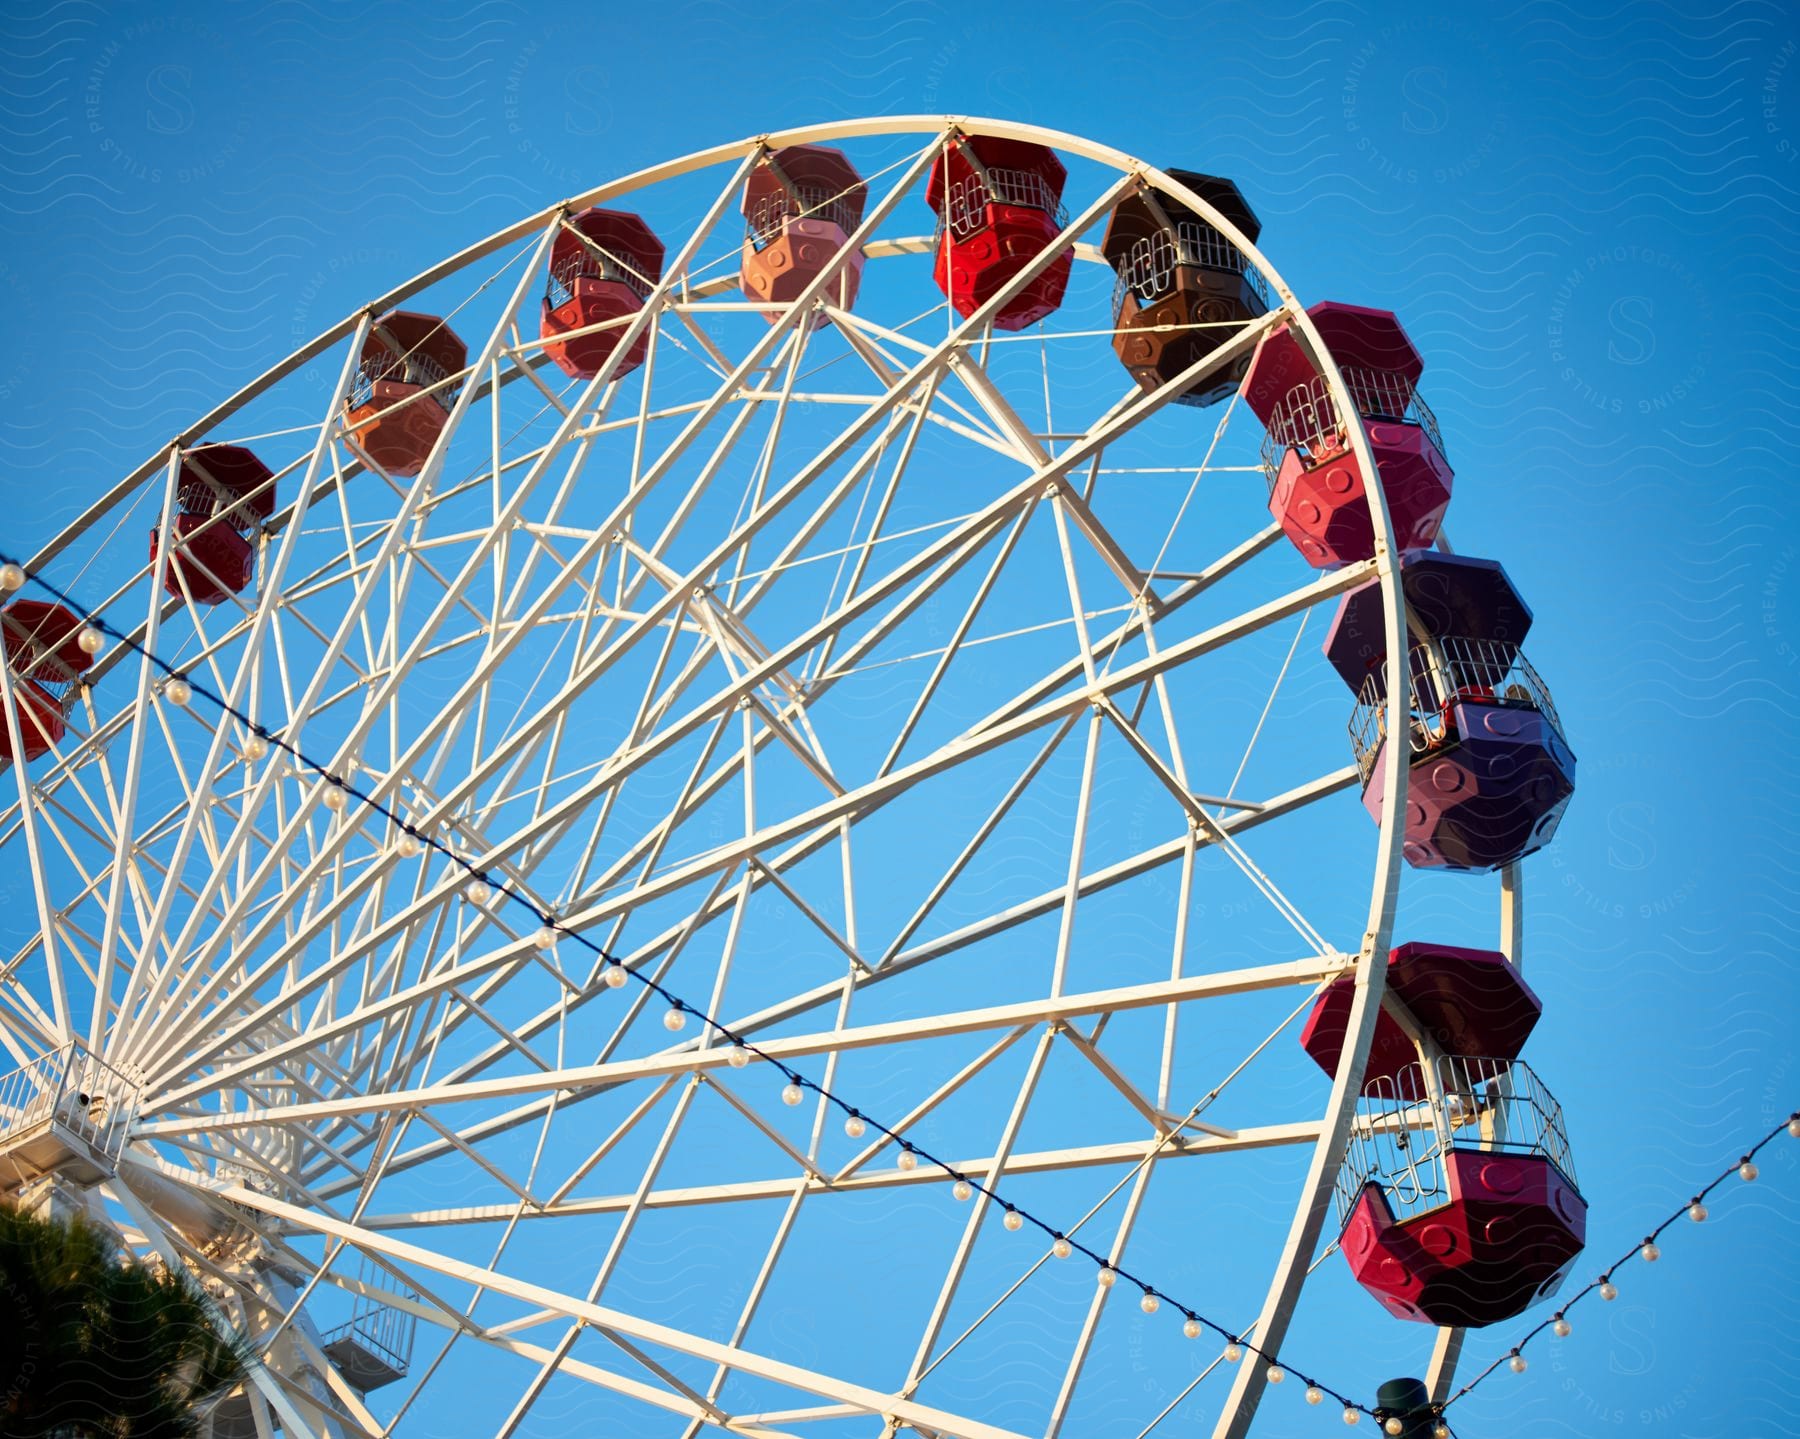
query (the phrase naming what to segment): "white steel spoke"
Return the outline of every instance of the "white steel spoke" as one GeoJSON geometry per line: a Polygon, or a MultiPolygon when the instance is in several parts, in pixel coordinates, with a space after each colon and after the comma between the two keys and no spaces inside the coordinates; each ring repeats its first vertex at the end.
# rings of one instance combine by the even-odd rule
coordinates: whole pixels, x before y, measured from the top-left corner
{"type": "MultiPolygon", "coordinates": [[[[1070,1018],[1318,982],[1344,972],[1349,961],[1339,954],[1079,995],[1060,995],[979,1010],[948,1013],[933,1017],[759,1042],[759,1048],[772,1058],[795,1059],[823,1053],[1008,1028],[1035,1022],[1059,1022],[1070,1018]]],[[[145,1123],[143,1134],[195,1133],[272,1123],[305,1123],[315,1118],[502,1097],[551,1090],[563,1091],[645,1077],[718,1069],[729,1061],[718,1048],[686,1045],[660,1055],[590,1066],[376,1094],[351,1096],[310,1105],[288,1105],[276,1110],[247,1110],[188,1120],[145,1123]]]]}

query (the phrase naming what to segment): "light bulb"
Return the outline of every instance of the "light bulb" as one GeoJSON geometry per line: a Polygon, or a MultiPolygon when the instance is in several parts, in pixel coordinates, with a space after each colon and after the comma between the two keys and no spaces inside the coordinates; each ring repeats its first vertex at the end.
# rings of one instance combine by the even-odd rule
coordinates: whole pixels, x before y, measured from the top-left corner
{"type": "Polygon", "coordinates": [[[1140,1310],[1146,1314],[1153,1314],[1160,1308],[1160,1302],[1154,1294],[1146,1292],[1140,1299],[1140,1310]]]}
{"type": "Polygon", "coordinates": [[[1433,1426],[1433,1439],[1451,1439],[1451,1432],[1448,1426],[1440,1422],[1433,1426]]]}
{"type": "Polygon", "coordinates": [[[1002,1219],[1003,1227],[1010,1231],[1015,1232],[1023,1227],[1023,1217],[1017,1210],[1008,1208],[1002,1219]]]}
{"type": "Polygon", "coordinates": [[[408,859],[416,858],[422,853],[423,847],[422,841],[413,834],[402,832],[396,840],[395,845],[396,852],[401,858],[408,859]]]}
{"type": "Polygon", "coordinates": [[[1525,1373],[1528,1367],[1528,1360],[1520,1353],[1514,1350],[1509,1359],[1509,1368],[1516,1374],[1525,1373]]]}
{"type": "Polygon", "coordinates": [[[1323,1391],[1315,1385],[1309,1385],[1304,1396],[1307,1403],[1315,1406],[1321,1404],[1324,1398],[1323,1391]]]}
{"type": "Polygon", "coordinates": [[[903,1148],[897,1157],[896,1164],[902,1171],[911,1171],[917,1168],[917,1156],[912,1150],[903,1148]]]}
{"type": "Polygon", "coordinates": [[[1053,1255],[1060,1259],[1067,1258],[1072,1252],[1072,1245],[1065,1237],[1057,1236],[1051,1246],[1053,1255]]]}
{"type": "Polygon", "coordinates": [[[345,808],[348,796],[341,786],[329,780],[321,785],[321,801],[324,807],[334,812],[340,812],[345,808]]]}
{"type": "Polygon", "coordinates": [[[604,972],[604,977],[603,981],[608,987],[616,989],[623,987],[627,981],[628,977],[625,967],[614,961],[604,972]]]}
{"type": "Polygon", "coordinates": [[[104,638],[98,629],[91,626],[84,626],[78,633],[77,641],[80,649],[87,655],[96,656],[104,649],[104,638]]]}
{"type": "Polygon", "coordinates": [[[478,879],[471,879],[464,887],[463,893],[469,902],[478,906],[485,904],[490,897],[491,892],[489,886],[484,882],[478,879]]]}
{"type": "Polygon", "coordinates": [[[252,733],[246,740],[243,746],[243,752],[246,758],[252,761],[260,761],[267,755],[269,748],[268,743],[262,736],[252,733]]]}
{"type": "Polygon", "coordinates": [[[1202,1327],[1198,1319],[1188,1318],[1182,1326],[1182,1332],[1185,1338],[1192,1339],[1198,1339],[1202,1331],[1202,1327]]]}
{"type": "Polygon", "coordinates": [[[866,1131],[865,1121],[858,1115],[853,1113],[846,1118],[844,1126],[845,1135],[853,1139],[862,1137],[866,1131]]]}
{"type": "Polygon", "coordinates": [[[1359,1423],[1360,1419],[1360,1413],[1353,1407],[1346,1406],[1343,1412],[1343,1422],[1347,1425],[1353,1426],[1359,1423]]]}
{"type": "Polygon", "coordinates": [[[553,929],[546,925],[537,929],[533,937],[533,943],[535,947],[541,950],[549,951],[554,949],[558,940],[557,932],[553,929]]]}
{"type": "Polygon", "coordinates": [[[959,1179],[953,1184],[952,1193],[954,1198],[959,1201],[967,1201],[972,1197],[973,1187],[968,1181],[959,1179]]]}
{"type": "Polygon", "coordinates": [[[1640,1250],[1641,1257],[1647,1262],[1655,1262],[1660,1258],[1661,1254],[1660,1248],[1651,1240],[1646,1240],[1640,1250]]]}
{"type": "Polygon", "coordinates": [[[1404,1425],[1398,1417],[1390,1417],[1384,1423],[1384,1432],[1389,1435],[1399,1435],[1403,1433],[1404,1425]]]}
{"type": "Polygon", "coordinates": [[[1241,1346],[1235,1341],[1230,1341],[1224,1349],[1224,1357],[1228,1362],[1235,1363],[1239,1361],[1243,1352],[1241,1346]]]}
{"type": "Polygon", "coordinates": [[[1286,1377],[1285,1372],[1282,1368],[1276,1365],[1270,1365],[1266,1372],[1267,1383],[1273,1385],[1282,1383],[1286,1377]]]}
{"type": "Polygon", "coordinates": [[[168,680],[164,686],[163,693],[170,702],[183,707],[192,700],[192,691],[190,683],[178,675],[168,680]]]}
{"type": "Polygon", "coordinates": [[[784,1105],[794,1107],[802,1103],[805,1093],[799,1084],[790,1082],[781,1090],[781,1099],[784,1105]]]}
{"type": "Polygon", "coordinates": [[[727,1061],[730,1067],[740,1069],[747,1066],[751,1057],[749,1051],[740,1044],[733,1044],[727,1052],[727,1061]]]}
{"type": "Polygon", "coordinates": [[[25,571],[18,565],[10,562],[0,566],[0,588],[10,592],[20,589],[26,581],[25,571]]]}
{"type": "Polygon", "coordinates": [[[1740,1178],[1746,1182],[1753,1182],[1759,1177],[1759,1169],[1754,1162],[1747,1158],[1739,1165],[1738,1172],[1740,1178]]]}
{"type": "Polygon", "coordinates": [[[1572,1332],[1572,1326],[1563,1315],[1558,1314],[1553,1321],[1552,1326],[1553,1333],[1560,1338],[1567,1338],[1572,1332]]]}
{"type": "Polygon", "coordinates": [[[1604,1281],[1599,1287],[1598,1292],[1602,1300],[1608,1302],[1616,1300],[1619,1292],[1616,1286],[1609,1281],[1604,1281]]]}
{"type": "Polygon", "coordinates": [[[1111,1288],[1117,1280],[1116,1270],[1104,1265],[1098,1272],[1096,1280],[1101,1288],[1111,1288]]]}
{"type": "Polygon", "coordinates": [[[1688,1208],[1687,1213],[1690,1220],[1697,1223],[1704,1222],[1708,1217],[1709,1212],[1704,1204],[1696,1199],[1688,1208]]]}
{"type": "Polygon", "coordinates": [[[1791,1137],[1800,1138],[1800,1113],[1791,1117],[1786,1126],[1791,1137]]]}
{"type": "Polygon", "coordinates": [[[682,1026],[687,1023],[687,1019],[679,1009],[672,1009],[663,1016],[663,1028],[667,1030],[672,1034],[682,1026]]]}

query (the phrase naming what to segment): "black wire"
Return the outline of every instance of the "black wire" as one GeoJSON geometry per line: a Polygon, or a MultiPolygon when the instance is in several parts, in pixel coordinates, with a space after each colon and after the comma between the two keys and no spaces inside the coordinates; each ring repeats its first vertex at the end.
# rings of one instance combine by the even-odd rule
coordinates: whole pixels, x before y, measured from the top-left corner
{"type": "MultiPolygon", "coordinates": [[[[960,1171],[763,1050],[704,1011],[692,1007],[656,979],[631,968],[583,934],[563,927],[556,917],[394,811],[324,767],[191,677],[175,668],[1,551],[0,564],[17,564],[30,580],[92,627],[133,651],[170,678],[181,678],[191,690],[337,788],[388,819],[404,833],[446,857],[473,879],[531,912],[543,928],[577,943],[664,999],[675,1013],[694,1013],[703,1024],[736,1047],[772,1066],[792,1084],[812,1092],[896,1143],[902,1152],[914,1155],[1035,1226],[1054,1242],[1060,1241],[1141,1290],[1143,1296],[1167,1302],[1185,1317],[1269,1364],[1284,1368],[1308,1388],[1317,1388],[1350,1409],[1378,1417],[1374,1408],[1354,1401],[1177,1300],[1022,1207],[1005,1200],[982,1181],[960,1171]]],[[[1440,1423],[1449,1407],[1474,1390],[1583,1299],[1606,1283],[1620,1266],[1642,1256],[1642,1250],[1758,1154],[1800,1116],[1798,1110],[1777,1125],[1642,1240],[1455,1393],[1433,1410],[1440,1423]]]]}
{"type": "Polygon", "coordinates": [[[763,1050],[704,1011],[692,1007],[656,979],[630,967],[583,934],[570,930],[524,895],[469,860],[275,734],[188,674],[180,671],[2,551],[0,564],[15,564],[38,586],[87,624],[126,647],[171,679],[179,678],[197,695],[346,794],[389,820],[404,833],[442,855],[493,892],[525,907],[545,930],[574,941],[658,995],[676,1012],[696,1014],[702,1024],[734,1045],[769,1064],[793,1084],[812,1091],[850,1117],[856,1117],[910,1153],[989,1198],[1036,1227],[1054,1242],[1060,1241],[1158,1301],[1168,1303],[1185,1317],[1270,1365],[1281,1367],[1309,1388],[1316,1388],[1351,1409],[1374,1416],[1374,1410],[1308,1375],[1127,1270],[1112,1265],[1107,1258],[1020,1206],[1007,1201],[977,1178],[960,1171],[763,1050]]]}
{"type": "Polygon", "coordinates": [[[1557,1309],[1548,1320],[1542,1321],[1524,1335],[1508,1353],[1498,1358],[1449,1398],[1440,1409],[1440,1413],[1472,1391],[1489,1377],[1505,1362],[1522,1353],[1530,1342],[1561,1319],[1581,1300],[1607,1283],[1618,1268],[1634,1259],[1641,1259],[1643,1246],[1654,1242],[1663,1232],[1682,1218],[1693,1204],[1701,1202],[1789,1127],[1800,1120],[1799,1110],[1778,1123],[1743,1155],[1729,1165],[1691,1199],[1685,1202],[1647,1236],[1557,1309]]]}

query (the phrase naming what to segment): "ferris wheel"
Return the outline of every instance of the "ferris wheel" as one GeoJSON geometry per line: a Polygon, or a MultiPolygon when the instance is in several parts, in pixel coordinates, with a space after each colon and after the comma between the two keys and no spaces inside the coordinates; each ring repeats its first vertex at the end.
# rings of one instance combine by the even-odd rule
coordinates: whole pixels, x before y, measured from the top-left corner
{"type": "Polygon", "coordinates": [[[1464,1333],[1548,1296],[1581,1245],[1584,1212],[1556,1102],[1519,1057],[1538,1005],[1522,977],[1521,859],[1552,837],[1575,767],[1549,693],[1520,650],[1532,616],[1502,567],[1441,542],[1452,469],[1418,386],[1424,360],[1390,312],[1298,301],[1258,248],[1259,221],[1234,184],[1021,123],[917,117],[833,123],[727,144],[599,186],[466,249],[327,330],[131,473],[5,581],[0,849],[12,888],[0,986],[0,1182],[35,1206],[89,1214],[204,1286],[262,1359],[208,1421],[226,1436],[560,1431],[574,1414],[635,1434],[1146,1435],[1203,1421],[1241,1437],[1263,1403],[1321,1402],[1333,1363],[1309,1343],[1304,1288],[1353,1280],[1421,1334],[1422,1394],[1442,1400],[1464,1333]],[[1491,950],[1394,932],[1403,880],[1420,869],[1484,928],[1491,950]]]}

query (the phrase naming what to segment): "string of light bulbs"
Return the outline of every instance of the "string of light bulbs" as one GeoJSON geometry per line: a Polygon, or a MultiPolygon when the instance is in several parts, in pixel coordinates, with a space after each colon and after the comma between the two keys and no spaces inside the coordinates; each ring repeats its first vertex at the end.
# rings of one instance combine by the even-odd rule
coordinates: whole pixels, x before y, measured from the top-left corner
{"type": "Polygon", "coordinates": [[[1050,1253],[1060,1260],[1078,1253],[1096,1264],[1098,1285],[1109,1290],[1121,1281],[1140,1291],[1139,1308],[1148,1315],[1158,1312],[1165,1302],[1183,1316],[1182,1333],[1192,1340],[1209,1331],[1225,1341],[1224,1358],[1236,1364],[1248,1353],[1265,1365],[1269,1384],[1282,1384],[1291,1373],[1303,1386],[1306,1403],[1319,1406],[1328,1397],[1342,1405],[1346,1424],[1374,1411],[1121,1266],[1069,1234],[871,1116],[698,1007],[690,1004],[653,976],[629,966],[498,877],[309,756],[179,668],[171,664],[6,553],[0,551],[0,593],[17,591],[30,581],[77,617],[85,628],[77,640],[85,653],[98,654],[108,638],[141,657],[163,675],[162,695],[184,707],[200,697],[243,726],[250,736],[245,755],[260,760],[273,747],[319,778],[318,801],[336,814],[355,800],[397,827],[395,851],[410,859],[432,848],[465,874],[464,897],[485,907],[496,895],[526,909],[538,923],[531,943],[546,951],[565,938],[587,949],[602,961],[601,981],[615,990],[634,980],[669,1005],[662,1022],[671,1033],[684,1029],[688,1015],[730,1045],[725,1060],[735,1069],[759,1059],[779,1071],[786,1081],[779,1095],[784,1106],[799,1106],[809,1090],[843,1113],[845,1134],[857,1139],[873,1129],[897,1145],[896,1166],[909,1173],[925,1163],[950,1178],[953,1198],[966,1202],[978,1192],[1001,1207],[1003,1228],[1014,1233],[1032,1225],[1050,1240],[1050,1253]]]}
{"type": "MultiPolygon", "coordinates": [[[[1711,1216],[1705,1200],[1734,1177],[1743,1182],[1754,1182],[1761,1174],[1755,1157],[1784,1132],[1800,1140],[1800,1110],[1780,1121],[1707,1184],[1660,1222],[1640,1241],[1563,1304],[1549,1317],[1525,1333],[1510,1350],[1490,1363],[1438,1407],[1438,1439],[1443,1439],[1451,1432],[1441,1421],[1443,1413],[1503,1367],[1514,1373],[1524,1373],[1529,1365],[1522,1351],[1546,1330],[1559,1339],[1568,1338],[1574,1330],[1567,1317],[1568,1311],[1589,1295],[1597,1292],[1604,1303],[1618,1299],[1620,1291],[1613,1278],[1617,1270],[1634,1259],[1653,1264],[1663,1256],[1658,1240],[1670,1228],[1684,1219],[1700,1224],[1711,1216]]],[[[1399,1434],[1403,1429],[1391,1428],[1387,1432],[1399,1434]]]]}
{"type": "MultiPolygon", "coordinates": [[[[1098,1285],[1109,1290],[1121,1281],[1140,1290],[1139,1309],[1153,1315],[1166,1302],[1183,1315],[1182,1334],[1193,1340],[1210,1331],[1225,1341],[1224,1359],[1237,1364],[1249,1353],[1266,1366],[1265,1378],[1270,1385],[1283,1384],[1290,1372],[1303,1384],[1306,1403],[1319,1406],[1328,1397],[1341,1404],[1344,1424],[1357,1425],[1365,1413],[1378,1421],[1387,1435],[1404,1435],[1407,1421],[1359,1402],[1222,1325],[1100,1253],[876,1119],[704,1011],[689,1004],[653,976],[631,968],[582,933],[570,929],[531,899],[274,733],[8,555],[0,551],[0,592],[15,592],[31,581],[80,620],[79,648],[97,655],[110,637],[163,674],[162,694],[183,707],[199,696],[247,729],[246,756],[261,760],[273,746],[319,777],[319,803],[339,813],[354,799],[392,823],[400,833],[394,849],[405,859],[431,848],[465,873],[464,896],[483,907],[497,894],[529,911],[539,924],[530,942],[546,951],[567,938],[602,960],[601,982],[615,990],[634,980],[668,1004],[664,1028],[678,1033],[690,1015],[731,1046],[725,1058],[732,1068],[745,1068],[754,1058],[772,1066],[787,1080],[779,1094],[784,1106],[799,1106],[809,1090],[843,1113],[845,1134],[858,1139],[873,1128],[898,1146],[897,1167],[912,1172],[922,1163],[942,1171],[952,1182],[952,1197],[967,1202],[978,1192],[1001,1207],[1003,1228],[1015,1233],[1030,1224],[1049,1238],[1051,1255],[1060,1259],[1078,1253],[1096,1264],[1098,1285]]],[[[1502,1368],[1525,1373],[1524,1349],[1546,1329],[1562,1339],[1573,1333],[1566,1313],[1592,1292],[1609,1302],[1619,1296],[1612,1274],[1634,1258],[1654,1263],[1662,1255],[1656,1239],[1683,1217],[1699,1223],[1709,1216],[1704,1200],[1734,1174],[1747,1183],[1759,1177],[1754,1157],[1784,1131],[1800,1139],[1800,1111],[1794,1111],[1613,1264],[1430,1413],[1435,1439],[1452,1439],[1445,1412],[1502,1368]]]]}

